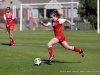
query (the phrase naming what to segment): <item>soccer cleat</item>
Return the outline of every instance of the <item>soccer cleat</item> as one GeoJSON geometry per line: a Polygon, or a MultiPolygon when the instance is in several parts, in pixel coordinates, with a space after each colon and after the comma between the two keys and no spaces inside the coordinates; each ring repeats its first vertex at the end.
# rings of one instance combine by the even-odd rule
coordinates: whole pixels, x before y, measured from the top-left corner
{"type": "Polygon", "coordinates": [[[10,44],[10,46],[14,46],[14,44],[10,44]]]}
{"type": "Polygon", "coordinates": [[[81,48],[81,52],[78,53],[80,53],[82,57],[84,57],[84,53],[82,49],[81,48]]]}
{"type": "Polygon", "coordinates": [[[55,57],[53,54],[49,59],[49,63],[52,62],[55,57]]]}

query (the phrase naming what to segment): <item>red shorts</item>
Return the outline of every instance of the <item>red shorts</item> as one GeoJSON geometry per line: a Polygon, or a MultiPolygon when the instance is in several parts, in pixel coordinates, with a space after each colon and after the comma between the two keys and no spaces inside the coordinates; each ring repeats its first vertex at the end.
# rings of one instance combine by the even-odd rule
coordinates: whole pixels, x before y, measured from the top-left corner
{"type": "Polygon", "coordinates": [[[66,41],[65,36],[63,35],[58,35],[54,37],[57,38],[59,41],[60,42],[66,41]]]}
{"type": "Polygon", "coordinates": [[[14,29],[14,25],[8,25],[10,26],[6,27],[7,31],[13,30],[14,29]]]}

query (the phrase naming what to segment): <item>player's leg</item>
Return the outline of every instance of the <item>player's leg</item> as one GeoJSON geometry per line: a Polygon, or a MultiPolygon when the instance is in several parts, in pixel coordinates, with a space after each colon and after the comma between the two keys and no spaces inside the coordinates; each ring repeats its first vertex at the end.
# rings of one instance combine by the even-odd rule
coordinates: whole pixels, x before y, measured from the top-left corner
{"type": "Polygon", "coordinates": [[[50,62],[54,59],[53,50],[52,44],[53,45],[59,42],[60,41],[56,38],[52,38],[48,43],[48,51],[50,56],[49,60],[50,58],[50,62]]]}
{"type": "MultiPolygon", "coordinates": [[[[6,28],[6,29],[9,35],[9,39],[10,37],[10,26],[9,26],[7,27],[6,28]]],[[[11,46],[11,43],[10,44],[11,46]]]]}
{"type": "Polygon", "coordinates": [[[68,50],[72,50],[72,51],[80,53],[82,56],[83,58],[84,56],[83,50],[73,46],[69,46],[69,44],[65,41],[64,41],[60,43],[64,48],[68,50]]]}
{"type": "Polygon", "coordinates": [[[10,35],[9,33],[10,41],[11,46],[15,45],[14,44],[13,33],[13,29],[10,29],[10,35]]]}
{"type": "Polygon", "coordinates": [[[9,33],[9,27],[6,26],[6,32],[9,33]]]}

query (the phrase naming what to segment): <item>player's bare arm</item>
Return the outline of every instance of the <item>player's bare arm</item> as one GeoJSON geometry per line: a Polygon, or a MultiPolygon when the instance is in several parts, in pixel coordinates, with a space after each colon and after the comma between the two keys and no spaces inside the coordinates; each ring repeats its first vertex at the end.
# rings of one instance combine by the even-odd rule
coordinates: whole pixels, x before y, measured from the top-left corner
{"type": "Polygon", "coordinates": [[[14,18],[13,21],[14,21],[18,18],[14,18]]]}
{"type": "Polygon", "coordinates": [[[4,14],[5,25],[7,28],[8,26],[5,15],[4,14]]]}
{"type": "Polygon", "coordinates": [[[66,23],[67,21],[70,25],[74,26],[75,24],[76,23],[72,23],[70,20],[66,19],[66,23]]]}
{"type": "Polygon", "coordinates": [[[5,26],[8,27],[7,21],[5,19],[5,26]]]}
{"type": "Polygon", "coordinates": [[[44,26],[46,27],[51,26],[45,23],[41,20],[40,23],[44,26]]]}

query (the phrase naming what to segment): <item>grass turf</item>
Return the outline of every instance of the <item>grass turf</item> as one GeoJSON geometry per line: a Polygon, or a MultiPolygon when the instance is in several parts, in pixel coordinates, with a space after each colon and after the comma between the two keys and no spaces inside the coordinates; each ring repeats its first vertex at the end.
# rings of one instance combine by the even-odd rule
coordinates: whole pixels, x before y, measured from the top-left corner
{"type": "Polygon", "coordinates": [[[8,34],[4,31],[0,31],[0,75],[100,75],[100,34],[97,34],[96,31],[92,30],[94,31],[90,30],[92,31],[63,31],[66,37],[67,41],[70,45],[73,45],[83,49],[85,54],[85,56],[83,59],[80,54],[70,51],[66,50],[61,46],[58,44],[54,45],[54,52],[55,58],[51,65],[46,64],[47,61],[49,57],[47,49],[47,43],[53,36],[53,31],[21,31],[23,32],[18,31],[14,31],[15,45],[15,46],[10,47],[9,45],[8,47],[9,41],[8,34]],[[41,65],[39,66],[34,66],[32,61],[33,61],[34,58],[38,58],[37,57],[41,58],[43,60],[41,65]]]}

